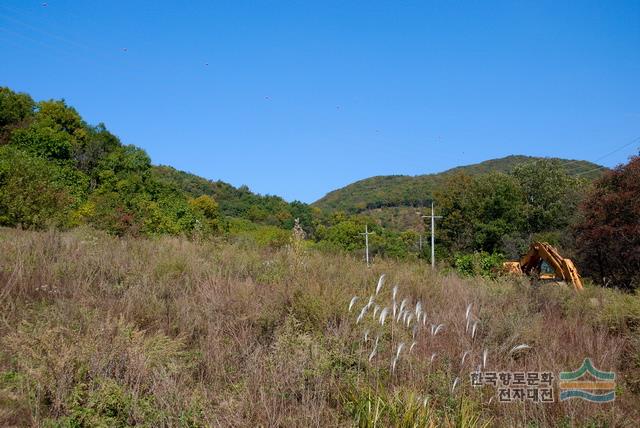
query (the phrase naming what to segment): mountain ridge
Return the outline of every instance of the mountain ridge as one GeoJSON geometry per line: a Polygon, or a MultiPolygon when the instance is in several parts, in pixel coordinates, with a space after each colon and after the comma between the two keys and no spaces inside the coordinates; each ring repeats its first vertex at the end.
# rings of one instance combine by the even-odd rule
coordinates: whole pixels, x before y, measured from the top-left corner
{"type": "Polygon", "coordinates": [[[521,155],[510,155],[505,157],[486,160],[478,163],[458,166],[436,173],[413,175],[381,175],[365,178],[329,192],[325,196],[310,204],[323,210],[339,210],[354,213],[385,207],[415,207],[424,206],[431,200],[431,195],[447,177],[457,173],[465,173],[471,175],[477,175],[490,172],[500,172],[507,173],[513,170],[517,165],[543,159],[557,160],[567,169],[568,175],[579,175],[588,179],[595,179],[609,168],[583,160],[521,155]]]}

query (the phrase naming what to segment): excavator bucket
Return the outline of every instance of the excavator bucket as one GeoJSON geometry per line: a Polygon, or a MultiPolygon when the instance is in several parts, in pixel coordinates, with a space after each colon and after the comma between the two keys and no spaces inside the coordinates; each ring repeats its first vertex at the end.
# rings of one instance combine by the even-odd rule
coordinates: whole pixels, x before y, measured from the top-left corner
{"type": "Polygon", "coordinates": [[[519,275],[523,275],[522,269],[519,261],[510,261],[508,262],[504,262],[503,265],[505,273],[519,275]]]}

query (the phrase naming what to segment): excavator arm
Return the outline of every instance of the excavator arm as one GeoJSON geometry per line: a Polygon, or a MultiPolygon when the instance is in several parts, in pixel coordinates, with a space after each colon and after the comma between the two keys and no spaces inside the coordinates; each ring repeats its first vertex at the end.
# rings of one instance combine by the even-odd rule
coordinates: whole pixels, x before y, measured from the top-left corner
{"type": "Polygon", "coordinates": [[[577,270],[571,259],[563,258],[554,247],[547,243],[543,242],[535,242],[531,244],[528,252],[523,256],[519,262],[506,262],[504,266],[507,271],[513,273],[522,273],[530,276],[535,275],[542,277],[541,272],[542,261],[546,261],[555,274],[554,278],[572,284],[575,290],[579,291],[583,289],[583,285],[577,270]]]}

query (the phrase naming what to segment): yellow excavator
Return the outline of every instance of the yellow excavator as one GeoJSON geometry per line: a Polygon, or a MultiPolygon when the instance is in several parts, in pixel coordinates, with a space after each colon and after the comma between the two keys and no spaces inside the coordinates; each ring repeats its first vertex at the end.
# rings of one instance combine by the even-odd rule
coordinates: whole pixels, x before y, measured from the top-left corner
{"type": "Polygon", "coordinates": [[[503,263],[506,272],[518,275],[525,275],[536,277],[542,280],[551,280],[562,281],[572,285],[577,292],[583,290],[583,285],[581,279],[575,266],[571,259],[563,258],[554,247],[545,242],[535,242],[530,245],[528,252],[518,261],[511,261],[503,263]]]}

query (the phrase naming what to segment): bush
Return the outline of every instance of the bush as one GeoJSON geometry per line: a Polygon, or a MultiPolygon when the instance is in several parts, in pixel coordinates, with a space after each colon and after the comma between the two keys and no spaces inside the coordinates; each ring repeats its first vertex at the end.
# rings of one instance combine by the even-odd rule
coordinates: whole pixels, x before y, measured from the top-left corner
{"type": "Polygon", "coordinates": [[[234,218],[229,220],[228,227],[229,236],[247,240],[262,247],[279,248],[283,248],[290,242],[291,232],[274,226],[270,226],[260,225],[247,220],[234,218]]]}
{"type": "Polygon", "coordinates": [[[457,272],[464,276],[481,276],[487,278],[495,278],[499,273],[503,263],[505,260],[503,255],[498,253],[490,254],[486,252],[475,252],[471,254],[465,254],[456,256],[454,262],[454,266],[457,272]]]}
{"type": "Polygon", "coordinates": [[[69,220],[69,212],[74,204],[74,199],[71,195],[72,190],[64,184],[64,170],[41,159],[29,155],[11,147],[0,147],[0,225],[44,228],[48,226],[65,226],[69,220]]]}

